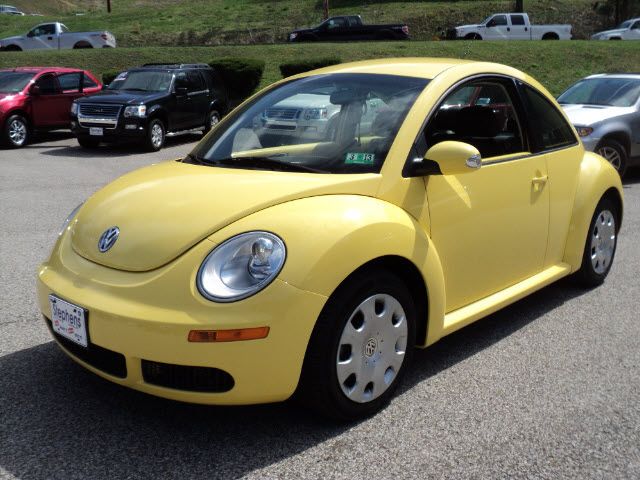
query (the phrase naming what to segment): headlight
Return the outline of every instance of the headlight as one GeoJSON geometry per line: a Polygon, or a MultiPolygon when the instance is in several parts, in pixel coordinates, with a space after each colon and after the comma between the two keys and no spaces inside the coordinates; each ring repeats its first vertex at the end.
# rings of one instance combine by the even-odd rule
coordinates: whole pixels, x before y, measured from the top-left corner
{"type": "Polygon", "coordinates": [[[197,277],[197,287],[201,294],[208,299],[217,302],[232,302],[246,298],[260,291],[273,281],[283,267],[286,256],[286,249],[283,241],[277,236],[268,232],[256,231],[241,234],[231,238],[218,246],[207,256],[200,268],[197,277]]]}
{"type": "Polygon", "coordinates": [[[82,203],[75,207],[65,220],[61,227],[61,228],[58,235],[62,235],[67,228],[70,223],[76,215],[79,210],[83,204],[84,203],[82,203]]]}
{"type": "Polygon", "coordinates": [[[325,108],[313,108],[305,110],[304,116],[305,120],[314,120],[324,118],[328,117],[327,116],[327,109],[325,108]]]}
{"type": "Polygon", "coordinates": [[[593,128],[589,127],[576,127],[576,129],[580,137],[584,137],[588,136],[593,132],[593,128]]]}
{"type": "Polygon", "coordinates": [[[73,115],[77,115],[78,111],[78,104],[74,102],[71,105],[71,114],[73,115]]]}
{"type": "Polygon", "coordinates": [[[291,40],[295,40],[293,39],[297,38],[298,34],[296,33],[290,33],[289,39],[291,40]]]}
{"type": "Polygon", "coordinates": [[[125,117],[141,117],[141,118],[146,116],[146,106],[144,105],[141,105],[137,106],[129,106],[125,107],[124,114],[125,117]]]}

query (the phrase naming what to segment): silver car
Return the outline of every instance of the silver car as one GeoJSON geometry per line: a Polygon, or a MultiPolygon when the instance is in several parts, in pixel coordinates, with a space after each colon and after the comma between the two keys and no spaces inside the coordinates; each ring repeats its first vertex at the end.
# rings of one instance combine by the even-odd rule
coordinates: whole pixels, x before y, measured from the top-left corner
{"type": "Polygon", "coordinates": [[[640,164],[640,74],[600,74],[587,77],[574,84],[558,97],[559,102],[575,127],[586,149],[596,152],[611,162],[622,177],[628,166],[640,164]]]}

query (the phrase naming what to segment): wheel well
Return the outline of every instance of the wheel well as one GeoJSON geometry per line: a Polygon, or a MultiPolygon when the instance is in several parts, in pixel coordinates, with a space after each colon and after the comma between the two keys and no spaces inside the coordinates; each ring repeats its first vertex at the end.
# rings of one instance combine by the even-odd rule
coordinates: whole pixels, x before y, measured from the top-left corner
{"type": "Polygon", "coordinates": [[[93,48],[93,47],[89,42],[85,41],[80,41],[76,43],[73,48],[75,49],[86,48],[93,48]]]}
{"type": "MultiPolygon", "coordinates": [[[[28,128],[31,129],[32,125],[31,124],[31,120],[25,111],[19,110],[12,110],[14,111],[7,112],[5,115],[5,121],[12,116],[17,115],[19,115],[25,119],[27,123],[28,128]]],[[[4,125],[2,125],[2,128],[4,128],[4,125]]]]}
{"type": "Polygon", "coordinates": [[[14,44],[11,44],[4,47],[3,46],[3,50],[8,51],[22,51],[22,48],[19,46],[14,44]]]}
{"type": "Polygon", "coordinates": [[[154,110],[149,116],[149,122],[153,119],[157,119],[161,120],[164,125],[165,131],[169,131],[170,127],[169,125],[167,113],[161,110],[154,110]]]}
{"type": "Polygon", "coordinates": [[[625,153],[629,156],[630,146],[630,140],[627,134],[623,132],[613,132],[605,135],[600,141],[597,148],[599,148],[603,141],[611,139],[615,140],[620,143],[625,149],[625,153]]]}
{"type": "Polygon", "coordinates": [[[377,258],[366,263],[361,266],[349,275],[336,289],[337,290],[355,275],[374,270],[386,270],[392,272],[403,280],[413,299],[416,309],[416,344],[420,345],[424,343],[426,338],[428,323],[428,293],[424,279],[417,267],[410,261],[404,257],[396,256],[386,256],[377,258]]]}
{"type": "Polygon", "coordinates": [[[543,35],[542,39],[559,39],[559,35],[553,32],[548,32],[543,35]]]}
{"type": "Polygon", "coordinates": [[[602,197],[603,199],[606,198],[610,199],[617,207],[617,214],[616,222],[618,226],[618,230],[620,228],[623,216],[623,203],[620,194],[617,189],[612,187],[606,191],[602,197]]]}

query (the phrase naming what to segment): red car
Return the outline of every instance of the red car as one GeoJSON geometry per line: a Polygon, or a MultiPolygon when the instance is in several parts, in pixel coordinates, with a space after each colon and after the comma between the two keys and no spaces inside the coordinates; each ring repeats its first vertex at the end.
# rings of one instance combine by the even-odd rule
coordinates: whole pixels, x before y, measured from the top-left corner
{"type": "Polygon", "coordinates": [[[92,73],[80,69],[53,67],[22,67],[0,70],[0,140],[5,147],[18,148],[25,145],[34,131],[70,128],[70,109],[73,99],[101,91],[102,83],[92,73]]]}

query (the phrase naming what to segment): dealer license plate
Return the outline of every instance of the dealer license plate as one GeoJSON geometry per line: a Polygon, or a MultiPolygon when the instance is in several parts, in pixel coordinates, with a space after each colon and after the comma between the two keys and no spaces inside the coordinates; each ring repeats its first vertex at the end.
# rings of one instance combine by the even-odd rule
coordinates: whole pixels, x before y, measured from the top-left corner
{"type": "Polygon", "coordinates": [[[91,127],[89,130],[90,137],[91,136],[103,136],[104,133],[103,128],[99,127],[91,127]]]}
{"type": "Polygon", "coordinates": [[[51,310],[51,319],[53,331],[60,335],[84,347],[88,347],[88,338],[86,324],[86,312],[83,308],[60,299],[53,295],[49,295],[49,299],[51,310]]]}

